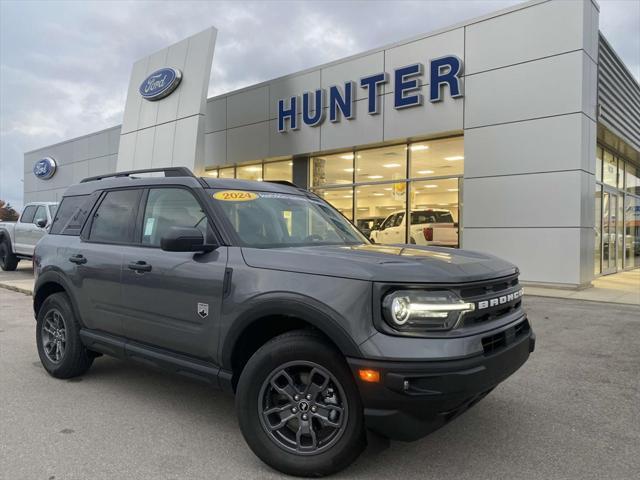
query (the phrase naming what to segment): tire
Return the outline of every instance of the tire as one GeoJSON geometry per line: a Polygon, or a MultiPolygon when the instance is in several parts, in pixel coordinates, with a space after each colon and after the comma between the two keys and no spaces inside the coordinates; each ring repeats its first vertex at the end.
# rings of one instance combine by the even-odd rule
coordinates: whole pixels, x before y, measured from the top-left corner
{"type": "Polygon", "coordinates": [[[69,298],[65,293],[55,293],[45,299],[37,315],[36,340],[40,360],[45,369],[51,376],[62,379],[75,377],[84,374],[90,367],[95,357],[82,343],[79,335],[80,326],[73,312],[69,298]]]}
{"type": "Polygon", "coordinates": [[[250,358],[240,377],[236,394],[236,405],[241,431],[249,447],[263,462],[285,474],[306,477],[320,477],[340,471],[352,463],[360,454],[366,445],[362,403],[352,375],[341,353],[313,332],[300,330],[283,334],[266,343],[250,358]],[[267,424],[284,426],[270,430],[267,424]],[[265,411],[279,410],[277,413],[265,414],[265,411]],[[294,393],[302,396],[295,398],[294,393]]]}
{"type": "Polygon", "coordinates": [[[12,251],[11,246],[9,241],[6,239],[0,242],[0,268],[4,271],[15,271],[19,262],[19,258],[14,255],[12,251]]]}

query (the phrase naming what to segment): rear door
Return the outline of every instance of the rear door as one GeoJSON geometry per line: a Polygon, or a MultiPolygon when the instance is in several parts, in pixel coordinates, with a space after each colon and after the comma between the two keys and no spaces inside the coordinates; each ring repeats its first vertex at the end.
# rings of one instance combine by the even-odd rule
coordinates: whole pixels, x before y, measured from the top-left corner
{"type": "Polygon", "coordinates": [[[160,249],[161,238],[172,226],[198,227],[207,240],[212,238],[213,234],[208,216],[199,198],[189,189],[175,186],[150,188],[146,191],[137,222],[136,244],[123,248],[123,265],[122,284],[123,306],[126,310],[125,329],[127,338],[144,343],[199,357],[209,357],[217,344],[217,333],[227,257],[227,247],[221,247],[209,253],[179,252],[168,252],[160,249]]]}
{"type": "Polygon", "coordinates": [[[80,243],[72,245],[67,249],[68,261],[75,266],[72,276],[74,284],[79,293],[77,297],[83,320],[87,327],[117,335],[124,335],[123,320],[123,309],[121,303],[121,284],[123,253],[125,246],[132,243],[142,189],[121,189],[104,192],[83,229],[80,243]]]}

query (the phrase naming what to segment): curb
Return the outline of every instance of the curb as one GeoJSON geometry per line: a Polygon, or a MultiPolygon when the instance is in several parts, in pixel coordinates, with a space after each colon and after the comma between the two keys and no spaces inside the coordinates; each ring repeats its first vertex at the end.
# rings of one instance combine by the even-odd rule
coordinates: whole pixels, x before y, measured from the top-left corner
{"type": "Polygon", "coordinates": [[[0,288],[1,288],[19,293],[21,293],[25,295],[32,296],[33,294],[34,293],[30,290],[23,288],[5,284],[1,283],[0,284],[0,288]]]}

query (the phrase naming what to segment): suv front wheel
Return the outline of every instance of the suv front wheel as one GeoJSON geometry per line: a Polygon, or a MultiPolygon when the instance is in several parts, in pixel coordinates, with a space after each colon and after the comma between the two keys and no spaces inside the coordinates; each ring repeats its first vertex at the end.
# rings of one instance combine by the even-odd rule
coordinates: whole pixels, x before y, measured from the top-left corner
{"type": "Polygon", "coordinates": [[[36,340],[39,356],[42,364],[49,374],[57,378],[70,378],[84,374],[90,368],[95,355],[88,351],[82,343],[79,335],[80,327],[74,315],[69,298],[65,293],[55,293],[45,299],[37,314],[36,340]]]}
{"type": "Polygon", "coordinates": [[[265,344],[251,357],[240,377],[236,394],[236,402],[241,430],[246,441],[255,454],[270,466],[286,474],[317,477],[331,474],[345,468],[359,456],[366,444],[361,400],[351,373],[339,351],[311,331],[295,331],[278,336],[265,344]]]}

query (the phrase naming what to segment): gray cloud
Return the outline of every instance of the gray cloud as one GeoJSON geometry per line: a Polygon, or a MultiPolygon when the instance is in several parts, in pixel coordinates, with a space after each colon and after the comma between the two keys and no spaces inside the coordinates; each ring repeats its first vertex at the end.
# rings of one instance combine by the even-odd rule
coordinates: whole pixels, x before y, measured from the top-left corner
{"type": "MultiPolygon", "coordinates": [[[[138,1],[22,2],[2,0],[0,4],[0,196],[19,206],[22,198],[23,152],[109,127],[120,123],[131,66],[139,58],[211,25],[219,29],[209,93],[215,95],[364,51],[516,4],[520,0],[400,1],[355,1],[157,2],[138,1]]],[[[640,77],[640,2],[636,0],[601,0],[600,26],[636,77],[640,77]]]]}

